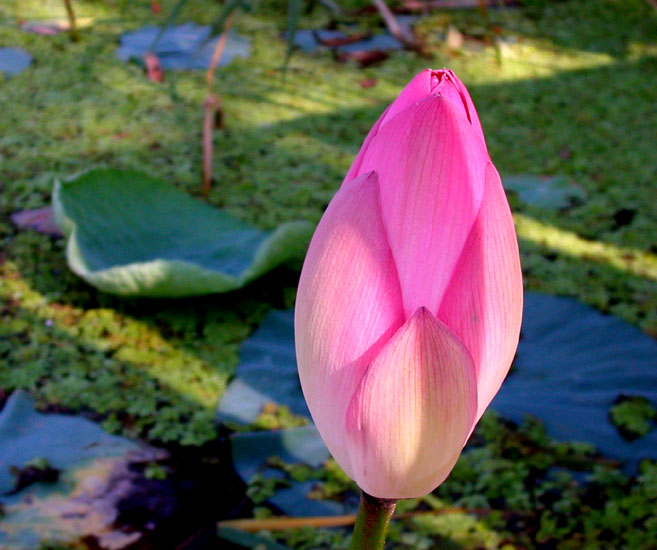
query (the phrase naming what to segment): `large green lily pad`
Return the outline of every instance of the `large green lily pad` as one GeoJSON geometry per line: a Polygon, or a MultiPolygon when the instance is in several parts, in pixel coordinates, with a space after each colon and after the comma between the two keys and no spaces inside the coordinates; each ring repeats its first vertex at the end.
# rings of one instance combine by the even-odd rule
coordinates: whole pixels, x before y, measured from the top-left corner
{"type": "Polygon", "coordinates": [[[93,170],[65,182],[55,181],[53,204],[57,223],[68,238],[66,252],[70,268],[89,283],[104,291],[121,295],[160,297],[177,297],[225,292],[239,288],[280,264],[303,257],[314,228],[309,222],[289,222],[270,232],[265,232],[189,196],[171,185],[137,172],[125,172],[113,170],[93,170]]]}

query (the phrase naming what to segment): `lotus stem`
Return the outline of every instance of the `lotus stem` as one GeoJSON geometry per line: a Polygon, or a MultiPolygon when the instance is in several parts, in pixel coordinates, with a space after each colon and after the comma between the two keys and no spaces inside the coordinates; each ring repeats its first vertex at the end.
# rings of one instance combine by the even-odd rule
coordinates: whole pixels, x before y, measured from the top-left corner
{"type": "Polygon", "coordinates": [[[415,39],[411,32],[409,32],[407,28],[399,24],[393,13],[385,2],[384,0],[372,0],[375,7],[376,7],[383,19],[389,32],[404,45],[412,49],[417,49],[417,44],[415,39]]]}
{"type": "Polygon", "coordinates": [[[487,25],[489,23],[488,2],[488,0],[479,0],[479,9],[481,14],[483,18],[487,25]]]}
{"type": "Polygon", "coordinates": [[[233,13],[231,13],[225,21],[224,28],[215,48],[210,64],[206,73],[207,93],[204,105],[203,144],[203,174],[202,195],[204,199],[208,198],[210,191],[212,181],[213,149],[213,129],[223,124],[221,101],[219,96],[213,92],[214,75],[215,69],[221,58],[225,46],[232,21],[233,13]],[[221,123],[217,124],[218,116],[221,123]]]}
{"type": "Polygon", "coordinates": [[[79,41],[79,36],[76,24],[75,14],[70,0],[64,0],[64,4],[66,9],[67,14],[69,23],[69,31],[70,37],[72,41],[79,41]]]}
{"type": "Polygon", "coordinates": [[[391,518],[394,512],[396,504],[396,500],[379,498],[369,495],[363,491],[361,495],[361,499],[352,537],[351,550],[382,550],[384,546],[387,529],[391,518]]]}
{"type": "Polygon", "coordinates": [[[225,22],[224,27],[215,47],[211,61],[206,74],[206,81],[208,88],[208,92],[211,93],[213,84],[215,69],[220,60],[224,50],[228,35],[232,22],[233,14],[231,13],[227,18],[225,22]]]}

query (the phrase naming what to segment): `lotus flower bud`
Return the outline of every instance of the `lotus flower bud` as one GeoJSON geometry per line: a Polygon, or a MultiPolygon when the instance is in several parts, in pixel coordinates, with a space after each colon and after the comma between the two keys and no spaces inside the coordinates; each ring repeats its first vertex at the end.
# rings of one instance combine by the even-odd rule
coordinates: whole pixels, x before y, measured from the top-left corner
{"type": "Polygon", "coordinates": [[[295,314],[296,349],[301,385],[315,424],[335,459],[364,491],[375,497],[395,499],[417,497],[432,491],[448,476],[475,425],[498,390],[510,367],[518,342],[522,310],[522,280],[517,242],[512,217],[498,174],[489,157],[478,116],[466,88],[450,70],[426,71],[415,77],[374,124],[345,179],[317,227],[302,270],[295,314]]]}

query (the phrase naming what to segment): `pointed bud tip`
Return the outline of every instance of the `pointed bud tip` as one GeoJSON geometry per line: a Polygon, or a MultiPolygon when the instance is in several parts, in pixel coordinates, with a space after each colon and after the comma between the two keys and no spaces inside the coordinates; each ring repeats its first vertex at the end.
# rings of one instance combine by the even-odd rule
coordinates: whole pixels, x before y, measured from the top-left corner
{"type": "Polygon", "coordinates": [[[412,317],[424,318],[425,317],[429,316],[433,317],[433,315],[427,306],[419,306],[414,312],[412,317]]]}
{"type": "Polygon", "coordinates": [[[410,317],[407,322],[407,327],[415,327],[418,337],[423,338],[426,336],[425,331],[434,331],[439,329],[440,322],[427,306],[418,306],[410,317]]]}

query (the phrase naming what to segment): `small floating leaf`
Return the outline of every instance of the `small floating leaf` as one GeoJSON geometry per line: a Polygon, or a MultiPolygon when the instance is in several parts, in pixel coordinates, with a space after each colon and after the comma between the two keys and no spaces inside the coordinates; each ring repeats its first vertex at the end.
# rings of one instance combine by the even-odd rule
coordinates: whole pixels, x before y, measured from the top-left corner
{"type": "Polygon", "coordinates": [[[0,48],[0,72],[4,72],[12,76],[20,73],[28,67],[32,61],[32,56],[25,51],[19,48],[0,48]]]}
{"type": "MultiPolygon", "coordinates": [[[[257,480],[280,479],[282,472],[268,464],[268,458],[276,457],[283,462],[291,464],[306,464],[316,468],[328,460],[330,455],[315,427],[311,425],[280,430],[236,433],[231,436],[233,455],[233,463],[236,471],[247,484],[257,480]]],[[[273,495],[266,495],[267,500],[287,514],[302,516],[339,515],[352,511],[336,501],[311,499],[307,497],[317,483],[311,481],[298,481],[290,479],[287,487],[275,490],[273,495]]]]}
{"type": "Polygon", "coordinates": [[[403,49],[403,45],[398,39],[388,33],[376,34],[368,37],[359,32],[351,34],[346,34],[339,30],[319,29],[305,29],[296,31],[293,35],[292,44],[306,53],[319,49],[335,49],[339,59],[350,59],[366,55],[381,54],[388,51],[403,49]]]}
{"type": "Polygon", "coordinates": [[[236,433],[231,437],[235,468],[238,474],[245,480],[250,480],[256,473],[261,472],[267,457],[277,456],[282,460],[289,463],[302,463],[317,467],[329,458],[329,453],[315,427],[313,425],[274,431],[246,432],[236,433]]]}
{"type": "MultiPolygon", "coordinates": [[[[160,33],[160,28],[155,26],[148,26],[123,35],[120,40],[120,46],[117,51],[117,56],[124,61],[135,59],[141,62],[147,53],[156,55],[164,70],[205,69],[209,67],[219,36],[212,37],[210,25],[202,26],[191,23],[168,27],[156,42],[152,52],[148,51],[160,33]]],[[[229,33],[218,66],[224,66],[229,64],[236,58],[248,58],[251,52],[251,45],[248,38],[229,33]]]]}
{"type": "Polygon", "coordinates": [[[575,202],[584,200],[586,195],[583,189],[570,183],[565,177],[557,176],[513,175],[503,176],[503,183],[506,190],[517,194],[519,200],[527,204],[549,209],[557,209],[569,207],[575,202]]]}

